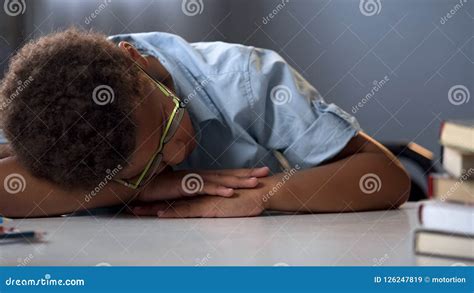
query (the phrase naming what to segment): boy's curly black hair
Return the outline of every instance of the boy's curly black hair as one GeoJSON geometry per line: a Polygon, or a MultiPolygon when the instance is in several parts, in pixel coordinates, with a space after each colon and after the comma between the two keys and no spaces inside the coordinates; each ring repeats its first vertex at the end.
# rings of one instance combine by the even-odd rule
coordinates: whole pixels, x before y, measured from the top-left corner
{"type": "Polygon", "coordinates": [[[135,99],[142,96],[143,86],[138,69],[128,57],[102,34],[70,28],[64,31],[45,36],[27,44],[11,59],[9,69],[0,85],[0,113],[5,133],[20,163],[35,176],[47,179],[65,188],[92,188],[106,176],[108,171],[119,166],[126,167],[126,161],[135,148],[136,128],[130,115],[135,99]]]}

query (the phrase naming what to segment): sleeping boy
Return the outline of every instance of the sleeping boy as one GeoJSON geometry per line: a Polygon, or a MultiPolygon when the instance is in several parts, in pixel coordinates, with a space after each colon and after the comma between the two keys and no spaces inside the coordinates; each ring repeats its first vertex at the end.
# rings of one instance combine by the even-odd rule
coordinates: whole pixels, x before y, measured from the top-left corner
{"type": "Polygon", "coordinates": [[[0,190],[0,214],[9,217],[55,216],[82,210],[119,205],[140,216],[175,217],[237,217],[256,216],[267,210],[291,212],[348,212],[397,208],[408,199],[410,187],[409,177],[399,161],[383,146],[361,130],[356,119],[334,104],[325,102],[318,92],[275,51],[236,44],[217,42],[189,43],[179,36],[158,32],[130,34],[107,37],[101,34],[69,28],[40,38],[25,45],[11,58],[9,68],[0,86],[2,128],[9,143],[2,148],[0,163],[0,178],[4,188],[0,190]]]}

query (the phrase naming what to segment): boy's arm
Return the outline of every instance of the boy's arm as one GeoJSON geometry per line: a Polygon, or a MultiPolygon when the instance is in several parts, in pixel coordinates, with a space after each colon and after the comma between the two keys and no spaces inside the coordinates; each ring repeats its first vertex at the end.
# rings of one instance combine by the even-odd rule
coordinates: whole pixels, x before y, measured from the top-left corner
{"type": "Polygon", "coordinates": [[[396,208],[408,199],[410,188],[410,178],[400,163],[387,149],[364,133],[358,133],[340,153],[327,164],[308,169],[286,174],[282,173],[269,177],[260,179],[260,188],[245,190],[238,190],[232,198],[218,198],[205,196],[189,200],[182,200],[169,203],[165,202],[144,205],[134,210],[134,214],[167,217],[231,217],[252,216],[260,214],[264,209],[294,212],[348,212],[396,208]]]}
{"type": "MultiPolygon", "coordinates": [[[[231,196],[235,188],[256,188],[259,179],[268,175],[268,168],[246,169],[237,169],[206,171],[193,171],[202,181],[202,185],[198,186],[198,190],[183,190],[183,182],[186,172],[170,172],[157,176],[142,189],[134,190],[106,179],[92,190],[66,190],[45,180],[34,177],[17,163],[15,157],[8,157],[9,153],[0,151],[0,215],[11,217],[31,217],[52,216],[70,213],[81,210],[125,204],[136,199],[142,201],[196,196],[204,192],[217,196],[231,196]]],[[[193,178],[188,183],[184,183],[193,185],[193,178]]]]}
{"type": "MultiPolygon", "coordinates": [[[[284,186],[264,202],[267,209],[286,211],[319,212],[346,212],[368,210],[388,209],[395,208],[406,202],[409,196],[410,186],[409,176],[399,161],[384,147],[379,143],[363,133],[358,133],[338,156],[325,165],[297,172],[284,186]]],[[[284,174],[280,174],[271,180],[275,182],[281,181],[284,174]]]]}
{"type": "Polygon", "coordinates": [[[56,185],[44,180],[34,177],[21,166],[17,161],[15,157],[6,157],[0,160],[0,215],[8,217],[38,217],[59,215],[85,209],[117,205],[126,203],[133,199],[136,192],[122,185],[112,182],[106,185],[99,191],[93,195],[92,190],[65,190],[56,185]]]}

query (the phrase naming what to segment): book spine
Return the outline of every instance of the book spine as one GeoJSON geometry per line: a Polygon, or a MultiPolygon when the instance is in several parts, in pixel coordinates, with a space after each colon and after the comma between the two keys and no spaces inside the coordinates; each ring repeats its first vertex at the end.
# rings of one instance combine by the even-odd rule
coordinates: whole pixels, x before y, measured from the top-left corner
{"type": "Polygon", "coordinates": [[[422,224],[423,226],[423,212],[424,204],[420,204],[418,208],[418,220],[421,226],[422,224]]]}
{"type": "Polygon", "coordinates": [[[431,173],[428,177],[427,188],[428,186],[427,194],[429,199],[433,198],[434,194],[434,177],[431,173]]]}
{"type": "Polygon", "coordinates": [[[439,129],[439,136],[441,142],[443,139],[443,132],[445,125],[445,121],[442,121],[439,129]]]}

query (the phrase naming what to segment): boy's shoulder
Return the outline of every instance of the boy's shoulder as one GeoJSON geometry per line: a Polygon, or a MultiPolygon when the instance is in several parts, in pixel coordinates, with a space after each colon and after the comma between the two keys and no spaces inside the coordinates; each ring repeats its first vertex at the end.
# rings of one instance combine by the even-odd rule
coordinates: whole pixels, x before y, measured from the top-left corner
{"type": "Polygon", "coordinates": [[[254,48],[254,47],[244,45],[236,43],[231,43],[220,41],[212,41],[210,42],[200,42],[190,43],[190,46],[198,53],[200,58],[202,58],[204,62],[212,66],[219,74],[227,73],[247,71],[250,57],[254,48]]]}
{"type": "Polygon", "coordinates": [[[146,32],[140,33],[113,35],[108,38],[111,42],[118,43],[121,41],[126,41],[131,43],[140,51],[145,54],[156,55],[156,50],[169,56],[173,56],[175,60],[190,62],[199,64],[200,71],[210,74],[223,74],[248,70],[249,59],[255,47],[234,43],[230,43],[221,41],[189,42],[181,36],[164,32],[146,32]]]}

